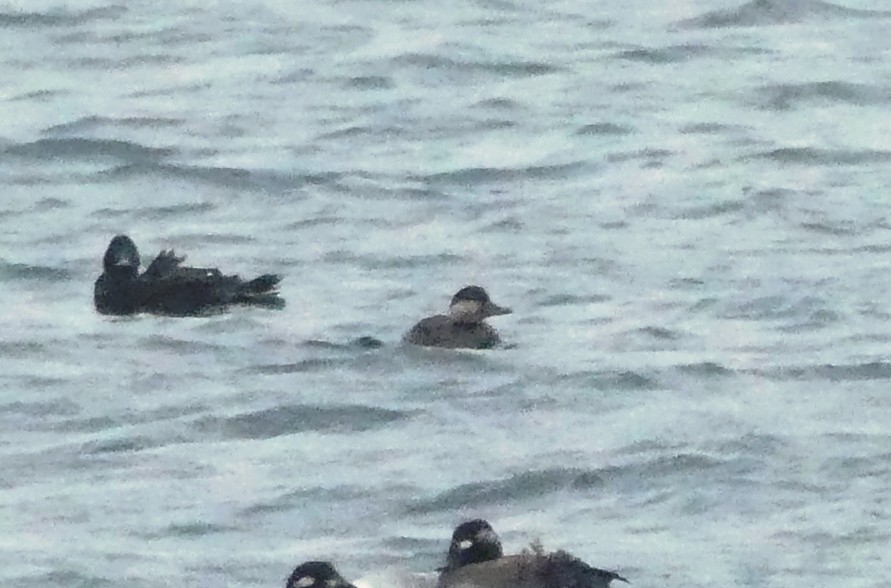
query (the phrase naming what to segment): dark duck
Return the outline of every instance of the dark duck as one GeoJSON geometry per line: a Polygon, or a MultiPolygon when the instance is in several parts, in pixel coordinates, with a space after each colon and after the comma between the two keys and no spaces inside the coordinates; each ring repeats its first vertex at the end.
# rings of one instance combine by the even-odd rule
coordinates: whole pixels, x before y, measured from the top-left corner
{"type": "Polygon", "coordinates": [[[284,304],[276,288],[281,278],[273,274],[265,274],[247,281],[236,275],[224,275],[216,268],[194,268],[181,265],[185,257],[178,256],[172,251],[161,251],[144,272],[140,275],[140,255],[134,242],[127,235],[118,235],[111,240],[103,259],[104,271],[94,283],[94,304],[99,313],[113,315],[126,315],[143,312],[175,316],[199,316],[221,311],[231,304],[242,304],[281,308],[284,304]]]}
{"type": "Polygon", "coordinates": [[[441,569],[437,588],[567,588],[608,588],[613,580],[629,582],[617,573],[592,567],[564,551],[547,553],[537,544],[517,555],[503,556],[499,538],[487,521],[477,519],[460,524],[455,530],[450,545],[446,566],[441,569]]]}
{"type": "Polygon", "coordinates": [[[297,566],[286,581],[285,588],[357,588],[355,586],[344,579],[329,562],[315,561],[310,561],[297,566]]]}
{"type": "Polygon", "coordinates": [[[451,300],[448,315],[437,315],[423,319],[410,329],[404,338],[406,342],[422,346],[450,348],[489,349],[500,343],[500,338],[496,330],[485,322],[485,318],[512,313],[511,309],[493,303],[484,289],[478,286],[467,286],[458,291],[451,300]]]}

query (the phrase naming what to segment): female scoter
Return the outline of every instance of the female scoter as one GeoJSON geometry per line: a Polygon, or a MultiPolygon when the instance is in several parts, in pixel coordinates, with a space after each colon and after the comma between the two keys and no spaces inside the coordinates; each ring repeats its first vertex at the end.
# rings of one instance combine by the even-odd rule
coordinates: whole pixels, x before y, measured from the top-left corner
{"type": "Polygon", "coordinates": [[[357,588],[345,580],[336,570],[331,563],[319,561],[310,561],[297,566],[286,581],[285,588],[357,588]]]}
{"type": "Polygon", "coordinates": [[[284,304],[276,289],[281,278],[273,274],[265,274],[248,282],[235,275],[224,275],[217,269],[181,266],[184,256],[178,258],[173,251],[161,251],[144,272],[139,275],[140,255],[134,243],[127,235],[118,235],[111,240],[103,259],[104,271],[94,283],[94,305],[101,314],[122,315],[144,312],[176,316],[198,316],[221,310],[231,304],[245,304],[281,308],[284,304]]]}
{"type": "Polygon", "coordinates": [[[484,289],[478,286],[467,286],[458,291],[451,300],[448,315],[438,315],[426,318],[419,322],[407,332],[403,340],[416,345],[449,348],[489,349],[501,342],[497,331],[485,322],[486,318],[498,315],[511,314],[511,309],[494,304],[484,289]]]}
{"type": "Polygon", "coordinates": [[[545,553],[539,545],[514,556],[503,556],[497,534],[485,520],[478,519],[463,523],[456,528],[453,534],[446,566],[441,571],[437,588],[567,588],[608,588],[612,580],[629,581],[616,573],[592,567],[564,551],[545,553]]]}

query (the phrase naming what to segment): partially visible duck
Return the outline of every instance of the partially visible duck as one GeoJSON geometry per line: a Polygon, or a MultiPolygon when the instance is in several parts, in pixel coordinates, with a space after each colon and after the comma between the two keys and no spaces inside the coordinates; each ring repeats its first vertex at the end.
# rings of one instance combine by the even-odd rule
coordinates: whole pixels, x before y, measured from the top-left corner
{"type": "Polygon", "coordinates": [[[437,588],[608,588],[612,580],[629,581],[617,573],[592,567],[581,560],[564,551],[547,553],[538,545],[517,555],[503,556],[497,536],[485,520],[475,520],[463,523],[455,529],[449,551],[447,564],[441,571],[437,588]]]}
{"type": "Polygon", "coordinates": [[[356,588],[354,585],[346,581],[337,571],[331,563],[320,561],[309,561],[297,566],[286,581],[285,588],[356,588]]]}
{"type": "Polygon", "coordinates": [[[482,519],[473,519],[460,524],[455,529],[452,536],[448,552],[446,566],[439,571],[455,570],[468,565],[497,559],[503,556],[503,549],[499,538],[497,534],[488,522],[482,519]]]}

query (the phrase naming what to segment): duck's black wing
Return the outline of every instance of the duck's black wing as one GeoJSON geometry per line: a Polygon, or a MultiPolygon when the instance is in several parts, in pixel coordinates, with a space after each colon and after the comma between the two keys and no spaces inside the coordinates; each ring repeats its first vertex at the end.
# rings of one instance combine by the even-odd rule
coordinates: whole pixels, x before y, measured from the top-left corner
{"type": "Polygon", "coordinates": [[[545,556],[547,560],[546,569],[547,567],[548,588],[608,588],[613,579],[628,583],[627,579],[614,572],[593,567],[564,551],[556,551],[545,556]]]}
{"type": "Polygon", "coordinates": [[[144,278],[159,279],[171,275],[183,266],[179,265],[185,260],[185,256],[177,256],[173,250],[162,250],[147,268],[143,275],[144,278]]]}
{"type": "Polygon", "coordinates": [[[276,289],[281,278],[273,274],[265,274],[252,280],[246,281],[236,275],[225,275],[215,268],[197,268],[180,265],[185,257],[177,257],[173,251],[162,251],[140,277],[141,299],[141,309],[148,312],[178,316],[195,316],[216,312],[231,304],[249,304],[277,308],[285,306],[276,289]]]}

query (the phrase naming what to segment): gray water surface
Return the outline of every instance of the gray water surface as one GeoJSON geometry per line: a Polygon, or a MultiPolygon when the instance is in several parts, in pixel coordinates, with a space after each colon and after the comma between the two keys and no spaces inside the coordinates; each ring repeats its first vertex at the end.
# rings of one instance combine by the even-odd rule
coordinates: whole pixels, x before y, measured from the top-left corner
{"type": "Polygon", "coordinates": [[[465,1],[161,2],[0,3],[0,284],[6,298],[0,318],[0,585],[7,587],[276,587],[304,559],[331,559],[349,579],[389,568],[425,573],[442,564],[452,527],[466,517],[488,517],[512,553],[536,539],[626,576],[638,587],[874,587],[890,585],[891,413],[891,228],[887,192],[891,182],[891,8],[876,0],[737,0],[595,2],[465,1]],[[241,309],[201,319],[99,317],[92,309],[92,288],[109,238],[123,231],[134,237],[146,259],[171,246],[195,264],[241,274],[282,273],[285,310],[241,309]],[[411,349],[399,341],[415,320],[444,310],[456,289],[475,282],[515,313],[492,320],[509,347],[488,352],[411,349]],[[364,334],[385,342],[379,350],[349,345],[364,334]]]}

